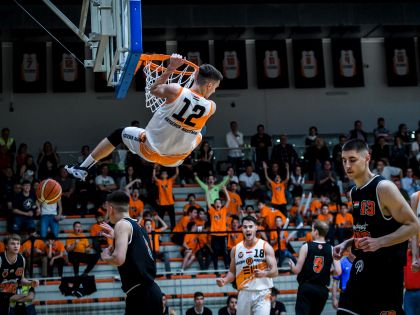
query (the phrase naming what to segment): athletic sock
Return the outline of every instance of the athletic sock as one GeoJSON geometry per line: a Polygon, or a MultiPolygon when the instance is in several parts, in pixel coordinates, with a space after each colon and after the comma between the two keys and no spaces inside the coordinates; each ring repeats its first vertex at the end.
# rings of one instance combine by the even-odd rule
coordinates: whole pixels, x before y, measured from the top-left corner
{"type": "Polygon", "coordinates": [[[80,166],[80,167],[89,168],[90,168],[98,162],[93,158],[91,154],[89,154],[89,156],[84,160],[80,166]]]}

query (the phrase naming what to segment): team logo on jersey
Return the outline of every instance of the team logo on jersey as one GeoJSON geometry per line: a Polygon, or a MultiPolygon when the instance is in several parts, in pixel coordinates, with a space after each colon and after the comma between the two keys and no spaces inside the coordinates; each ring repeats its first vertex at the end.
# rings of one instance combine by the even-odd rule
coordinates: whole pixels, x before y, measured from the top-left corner
{"type": "Polygon", "coordinates": [[[388,311],[383,311],[379,314],[382,315],[396,315],[397,313],[396,311],[392,310],[388,311]]]}
{"type": "Polygon", "coordinates": [[[356,273],[356,274],[363,271],[364,267],[364,264],[363,260],[358,260],[360,261],[357,261],[355,265],[356,273]]]}
{"type": "Polygon", "coordinates": [[[324,264],[324,257],[322,256],[315,256],[313,264],[313,268],[314,272],[319,273],[322,271],[324,264]]]}
{"type": "Polygon", "coordinates": [[[243,253],[241,250],[238,254],[238,257],[241,258],[243,257],[243,253]]]}
{"type": "Polygon", "coordinates": [[[17,269],[15,273],[16,276],[22,276],[24,272],[24,269],[20,267],[20,268],[17,269]]]}
{"type": "Polygon", "coordinates": [[[2,273],[2,277],[5,278],[8,276],[9,272],[8,268],[7,270],[6,268],[2,273]]]}
{"type": "Polygon", "coordinates": [[[246,260],[246,264],[251,265],[253,262],[253,258],[252,257],[248,257],[246,260]]]}
{"type": "Polygon", "coordinates": [[[322,244],[318,244],[318,249],[320,249],[320,251],[323,247],[323,245],[322,244]]]}

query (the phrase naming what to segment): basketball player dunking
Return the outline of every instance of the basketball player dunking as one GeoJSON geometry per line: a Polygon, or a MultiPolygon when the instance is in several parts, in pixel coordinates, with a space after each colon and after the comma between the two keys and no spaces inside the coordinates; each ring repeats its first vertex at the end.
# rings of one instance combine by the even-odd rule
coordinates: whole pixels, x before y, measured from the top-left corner
{"type": "Polygon", "coordinates": [[[170,59],[170,63],[166,71],[155,81],[150,90],[153,95],[166,100],[165,104],[158,109],[145,129],[134,127],[129,127],[117,129],[99,143],[96,147],[80,166],[65,167],[67,171],[75,177],[84,180],[87,175],[87,170],[97,162],[110,154],[119,144],[124,143],[131,152],[139,155],[147,161],[171,167],[179,166],[200,143],[202,139],[201,131],[205,126],[206,121],[213,115],[216,109],[216,103],[207,99],[213,94],[223,78],[222,74],[214,67],[208,64],[201,65],[195,79],[193,86],[188,89],[174,83],[166,84],[167,80],[172,73],[185,62],[179,54],[173,54],[170,59]]]}
{"type": "Polygon", "coordinates": [[[345,241],[334,248],[334,258],[340,259],[346,248],[352,247],[355,258],[347,286],[340,300],[337,314],[376,315],[396,315],[405,314],[402,309],[403,293],[403,269],[406,260],[407,240],[419,232],[420,226],[412,210],[395,185],[382,177],[373,175],[369,169],[370,154],[366,143],[360,140],[350,140],[343,145],[342,152],[342,160],[345,171],[348,176],[356,185],[350,192],[353,209],[354,223],[353,227],[354,233],[353,238],[345,241]]]}
{"type": "Polygon", "coordinates": [[[111,222],[116,225],[114,229],[105,223],[101,223],[105,236],[114,239],[114,249],[108,248],[103,251],[101,256],[103,260],[117,266],[120,274],[123,290],[126,294],[126,306],[125,315],[162,315],[162,294],[160,288],[154,281],[156,274],[156,265],[152,253],[148,234],[145,229],[137,224],[137,221],[129,217],[129,197],[124,191],[116,191],[107,196],[107,206],[108,216],[111,222]]]}
{"type": "Polygon", "coordinates": [[[271,304],[270,298],[273,285],[272,278],[278,275],[277,265],[273,248],[265,241],[256,237],[257,227],[257,222],[255,218],[251,216],[247,216],[242,219],[242,228],[244,236],[244,240],[231,249],[231,261],[229,271],[225,277],[217,279],[217,284],[221,287],[228,283],[235,281],[239,292],[237,308],[237,314],[244,315],[265,315],[270,314],[271,304]]]}

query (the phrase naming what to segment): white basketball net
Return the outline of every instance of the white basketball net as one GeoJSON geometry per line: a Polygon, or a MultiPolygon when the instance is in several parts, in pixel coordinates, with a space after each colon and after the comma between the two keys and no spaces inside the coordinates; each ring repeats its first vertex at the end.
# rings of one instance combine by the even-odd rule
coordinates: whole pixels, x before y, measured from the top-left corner
{"type": "MultiPolygon", "coordinates": [[[[146,107],[150,109],[152,113],[156,111],[161,105],[165,103],[166,99],[159,98],[155,96],[150,92],[150,88],[154,83],[166,69],[164,65],[163,66],[164,61],[152,60],[154,61],[146,61],[144,66],[143,71],[146,76],[145,96],[146,98],[146,107]]],[[[171,83],[175,83],[179,84],[184,87],[189,88],[192,84],[194,80],[194,74],[192,75],[187,74],[187,72],[194,72],[195,68],[187,64],[186,63],[184,69],[178,71],[171,74],[167,80],[167,84],[171,83]]]]}

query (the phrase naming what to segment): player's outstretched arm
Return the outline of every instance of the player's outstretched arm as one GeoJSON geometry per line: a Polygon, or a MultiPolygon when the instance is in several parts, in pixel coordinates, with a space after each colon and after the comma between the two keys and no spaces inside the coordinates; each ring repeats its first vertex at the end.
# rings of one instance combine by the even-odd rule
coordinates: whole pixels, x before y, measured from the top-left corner
{"type": "Polygon", "coordinates": [[[225,285],[234,281],[235,279],[236,270],[235,259],[235,251],[236,247],[235,247],[231,250],[230,257],[231,259],[229,271],[225,277],[216,279],[216,282],[219,287],[223,287],[225,285]]]}
{"type": "Polygon", "coordinates": [[[185,62],[182,56],[178,54],[171,54],[170,62],[167,68],[159,78],[157,78],[150,88],[150,92],[155,96],[159,98],[165,98],[169,100],[175,99],[180,89],[180,85],[174,83],[168,84],[166,83],[171,74],[179,67],[185,62]]]}
{"type": "Polygon", "coordinates": [[[378,238],[361,238],[357,248],[367,252],[373,252],[379,249],[379,248],[392,246],[403,242],[416,235],[420,230],[420,225],[417,219],[409,205],[403,197],[396,186],[391,181],[381,181],[377,188],[378,195],[382,209],[386,209],[393,218],[402,225],[402,226],[392,233],[378,238]]]}

